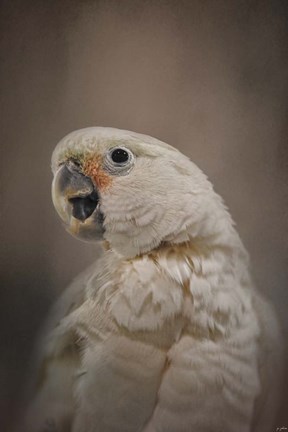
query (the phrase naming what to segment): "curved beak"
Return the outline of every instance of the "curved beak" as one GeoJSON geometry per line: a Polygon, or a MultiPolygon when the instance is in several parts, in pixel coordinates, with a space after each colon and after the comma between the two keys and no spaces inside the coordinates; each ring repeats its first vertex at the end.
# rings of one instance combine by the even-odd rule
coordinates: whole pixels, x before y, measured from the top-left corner
{"type": "Polygon", "coordinates": [[[97,240],[101,239],[104,231],[103,226],[103,216],[99,208],[100,204],[100,196],[91,179],[82,173],[79,166],[72,161],[68,161],[59,168],[54,177],[52,185],[52,199],[56,210],[71,234],[86,240],[97,240]]]}

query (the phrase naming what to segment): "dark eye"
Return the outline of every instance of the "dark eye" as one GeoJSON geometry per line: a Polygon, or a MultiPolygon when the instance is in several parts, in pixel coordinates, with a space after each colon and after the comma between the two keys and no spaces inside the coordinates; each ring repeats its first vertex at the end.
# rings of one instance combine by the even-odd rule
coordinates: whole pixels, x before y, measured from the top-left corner
{"type": "Polygon", "coordinates": [[[111,158],[113,162],[117,163],[122,164],[128,161],[129,159],[129,155],[127,151],[121,148],[115,148],[111,153],[111,158]]]}
{"type": "Polygon", "coordinates": [[[127,175],[130,171],[134,165],[135,159],[134,155],[131,150],[124,147],[113,147],[108,150],[104,159],[104,167],[110,174],[115,175],[127,175]]]}

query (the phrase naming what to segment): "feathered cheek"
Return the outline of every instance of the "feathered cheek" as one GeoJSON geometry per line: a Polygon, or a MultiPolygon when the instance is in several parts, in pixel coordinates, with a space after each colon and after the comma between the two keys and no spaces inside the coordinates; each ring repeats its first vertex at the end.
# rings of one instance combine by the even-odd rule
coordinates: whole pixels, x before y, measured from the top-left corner
{"type": "Polygon", "coordinates": [[[92,156],[87,158],[86,158],[83,164],[83,172],[86,176],[90,177],[96,186],[100,193],[106,191],[111,187],[112,183],[112,177],[103,169],[103,165],[101,156],[92,156]]]}

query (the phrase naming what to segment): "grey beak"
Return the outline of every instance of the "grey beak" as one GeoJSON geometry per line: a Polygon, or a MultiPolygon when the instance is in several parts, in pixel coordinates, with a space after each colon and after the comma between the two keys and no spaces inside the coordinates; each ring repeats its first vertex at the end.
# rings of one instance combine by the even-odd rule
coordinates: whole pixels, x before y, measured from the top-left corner
{"type": "Polygon", "coordinates": [[[79,168],[73,161],[68,161],[61,169],[58,176],[57,187],[60,194],[66,196],[68,201],[72,207],[72,215],[77,219],[83,222],[92,215],[99,202],[99,196],[90,178],[81,173],[79,168]]]}
{"type": "Polygon", "coordinates": [[[83,222],[84,221],[92,215],[97,206],[99,201],[99,197],[96,191],[96,190],[90,194],[84,197],[77,197],[71,198],[68,200],[72,206],[72,215],[77,219],[83,222]]]}

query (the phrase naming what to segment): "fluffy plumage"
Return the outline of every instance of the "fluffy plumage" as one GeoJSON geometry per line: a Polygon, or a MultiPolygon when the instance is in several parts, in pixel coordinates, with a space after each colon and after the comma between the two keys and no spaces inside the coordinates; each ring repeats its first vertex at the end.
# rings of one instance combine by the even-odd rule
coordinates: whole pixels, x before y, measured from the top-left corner
{"type": "MultiPolygon", "coordinates": [[[[89,128],[71,133],[58,144],[52,158],[54,204],[60,216],[74,235],[91,240],[103,238],[104,255],[66,291],[52,312],[43,337],[37,393],[28,415],[27,430],[38,432],[48,430],[62,432],[260,432],[271,431],[276,407],[281,363],[279,332],[276,318],[271,307],[254,288],[248,271],[248,257],[227,210],[205,175],[186,157],[172,147],[153,138],[131,132],[105,128],[89,128]],[[76,171],[88,184],[86,194],[91,193],[87,178],[91,179],[100,200],[93,214],[84,220],[77,220],[71,213],[71,196],[77,192],[77,183],[69,178],[69,187],[63,186],[63,165],[68,165],[70,176],[76,171]],[[114,148],[124,148],[132,156],[128,165],[113,165],[109,156],[114,148]]],[[[84,197],[83,186],[76,199],[84,197]]]]}

